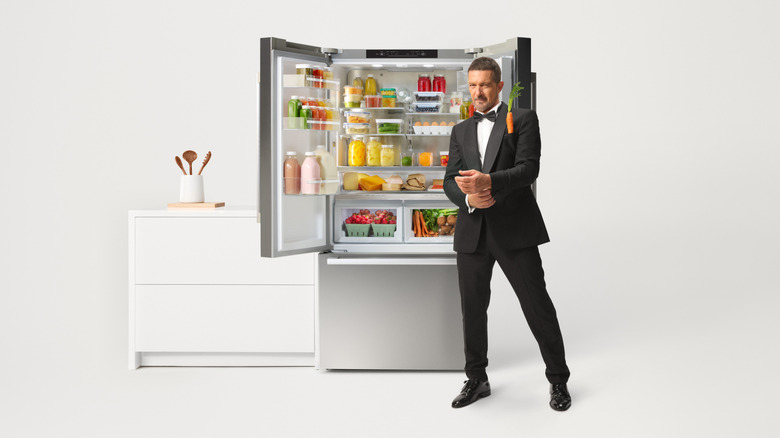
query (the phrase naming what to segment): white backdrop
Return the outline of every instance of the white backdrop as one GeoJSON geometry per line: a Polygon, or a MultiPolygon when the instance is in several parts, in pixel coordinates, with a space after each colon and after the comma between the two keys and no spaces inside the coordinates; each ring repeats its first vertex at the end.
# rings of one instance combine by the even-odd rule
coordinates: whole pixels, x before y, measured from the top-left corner
{"type": "MultiPolygon", "coordinates": [[[[709,380],[732,374],[747,387],[763,382],[778,390],[776,346],[778,324],[770,319],[779,305],[777,266],[780,243],[778,105],[780,98],[779,5],[772,1],[503,1],[473,4],[461,0],[445,3],[398,0],[389,5],[303,0],[267,3],[256,1],[10,1],[0,3],[0,185],[2,192],[0,327],[0,412],[17,409],[19,422],[35,420],[34,401],[43,397],[111,385],[125,371],[127,328],[127,210],[162,207],[177,198],[179,172],[172,158],[186,149],[214,153],[205,175],[207,199],[251,206],[255,204],[257,155],[256,92],[260,36],[274,36],[306,44],[346,48],[464,48],[497,43],[516,36],[532,37],[533,69],[538,75],[538,107],[543,141],[538,197],[553,242],[541,248],[550,287],[572,358],[587,352],[614,355],[613,341],[633,336],[640,356],[664,345],[652,339],[658,329],[693,327],[690,354],[708,354],[695,372],[709,380]],[[718,367],[720,357],[744,357],[745,364],[718,367]]],[[[493,364],[536,352],[532,343],[518,350],[515,338],[531,339],[505,280],[497,274],[491,318],[493,364]]],[[[699,362],[680,358],[686,373],[699,362]]]]}

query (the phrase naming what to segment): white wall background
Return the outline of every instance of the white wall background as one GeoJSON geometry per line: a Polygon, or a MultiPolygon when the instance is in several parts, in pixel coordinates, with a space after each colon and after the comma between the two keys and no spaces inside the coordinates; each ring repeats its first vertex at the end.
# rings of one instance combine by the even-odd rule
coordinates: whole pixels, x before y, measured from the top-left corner
{"type": "MultiPolygon", "coordinates": [[[[36,404],[46,399],[44,413],[68,404],[68,394],[105,386],[90,410],[123,396],[109,392],[116,379],[126,379],[127,299],[127,209],[161,208],[177,198],[179,172],[172,158],[187,148],[214,155],[205,173],[207,198],[235,205],[255,205],[257,157],[256,90],[260,36],[275,36],[306,44],[348,48],[459,48],[493,44],[519,35],[533,38],[533,68],[538,74],[543,149],[539,199],[553,242],[542,249],[550,287],[567,337],[590,336],[600,340],[587,348],[609,354],[612,340],[633,335],[640,354],[664,355],[663,344],[651,341],[655,328],[696,326],[689,356],[674,359],[681,373],[714,381],[728,373],[747,387],[765,383],[778,390],[775,311],[780,282],[776,273],[780,244],[778,105],[780,101],[779,3],[772,1],[504,1],[470,4],[462,0],[445,3],[398,0],[389,5],[301,0],[295,2],[144,0],[133,1],[3,1],[0,6],[0,183],[1,190],[0,413],[16,412],[17,423],[42,421],[36,404]],[[745,358],[740,366],[719,367],[718,361],[727,355],[745,358]]],[[[515,327],[526,337],[527,330],[507,286],[498,277],[491,322],[494,362],[534,351],[514,351],[508,332],[515,327]]],[[[740,397],[740,384],[725,388],[740,397]]],[[[570,341],[570,355],[583,353],[570,341]]]]}

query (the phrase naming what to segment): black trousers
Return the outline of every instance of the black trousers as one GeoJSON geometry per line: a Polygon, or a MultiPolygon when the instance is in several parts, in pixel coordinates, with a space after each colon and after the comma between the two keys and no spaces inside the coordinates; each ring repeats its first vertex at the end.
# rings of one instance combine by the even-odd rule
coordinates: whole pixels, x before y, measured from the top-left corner
{"type": "Polygon", "coordinates": [[[468,378],[487,379],[486,368],[488,364],[487,352],[488,348],[488,326],[487,311],[491,294],[490,285],[493,267],[497,261],[517,295],[527,322],[539,346],[546,368],[545,374],[550,383],[567,383],[570,373],[566,364],[564,346],[555,308],[547,292],[541,260],[537,247],[507,250],[500,247],[495,240],[501,237],[492,234],[483,222],[478,247],[474,253],[457,253],[457,261],[463,320],[464,343],[466,360],[465,369],[468,378]]]}

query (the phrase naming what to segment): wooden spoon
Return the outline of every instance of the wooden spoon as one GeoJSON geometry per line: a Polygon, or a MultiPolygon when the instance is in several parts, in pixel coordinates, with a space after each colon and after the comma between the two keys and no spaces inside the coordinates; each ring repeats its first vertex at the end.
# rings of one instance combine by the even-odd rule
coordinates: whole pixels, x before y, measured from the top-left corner
{"type": "Polygon", "coordinates": [[[183,164],[180,157],[176,155],[175,160],[176,162],[182,171],[184,175],[188,175],[187,174],[183,166],[183,164]]]}
{"type": "Polygon", "coordinates": [[[209,161],[211,157],[211,153],[212,152],[208,151],[203,162],[198,174],[199,176],[206,165],[209,161]]]}
{"type": "Polygon", "coordinates": [[[192,164],[197,158],[197,153],[191,150],[187,150],[182,155],[185,161],[187,161],[189,165],[189,174],[192,175],[192,164]]]}

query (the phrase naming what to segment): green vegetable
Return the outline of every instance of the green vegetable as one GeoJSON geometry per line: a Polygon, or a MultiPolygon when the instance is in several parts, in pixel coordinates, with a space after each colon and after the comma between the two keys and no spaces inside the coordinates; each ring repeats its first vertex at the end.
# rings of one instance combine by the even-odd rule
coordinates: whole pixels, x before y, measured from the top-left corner
{"type": "Polygon", "coordinates": [[[423,214],[423,218],[427,228],[433,231],[438,231],[439,227],[437,223],[438,216],[458,215],[458,209],[425,209],[423,210],[418,210],[423,214]]]}
{"type": "Polygon", "coordinates": [[[518,97],[522,95],[522,91],[525,87],[520,86],[521,82],[515,83],[510,93],[510,96],[508,104],[509,111],[511,112],[513,101],[515,97],[518,97]]]}

